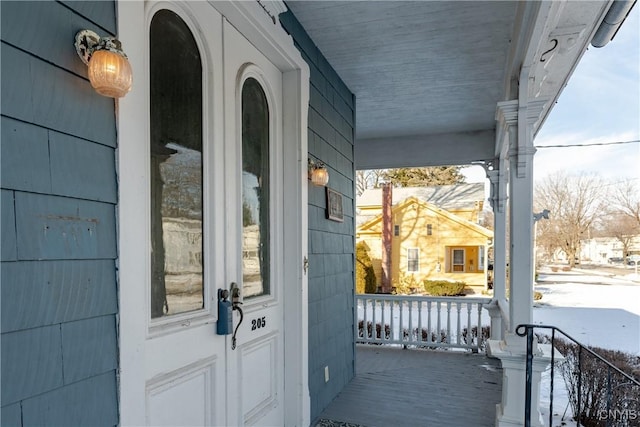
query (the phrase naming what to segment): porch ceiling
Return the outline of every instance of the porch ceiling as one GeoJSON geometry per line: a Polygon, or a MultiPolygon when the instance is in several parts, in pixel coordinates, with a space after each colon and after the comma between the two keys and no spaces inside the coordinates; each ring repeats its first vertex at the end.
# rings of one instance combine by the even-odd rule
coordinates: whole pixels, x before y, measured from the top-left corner
{"type": "MultiPolygon", "coordinates": [[[[569,6],[539,6],[540,2],[496,1],[294,1],[286,3],[323,54],[356,97],[356,168],[363,169],[390,167],[460,164],[493,159],[496,155],[495,115],[497,102],[515,98],[511,88],[527,56],[547,50],[549,33],[557,26],[585,24],[574,53],[553,65],[559,68],[552,88],[547,87],[545,95],[554,101],[578,60],[607,7],[605,1],[585,2],[591,6],[582,6],[580,19],[568,15],[569,6]]],[[[543,117],[549,112],[546,106],[543,117]]]]}

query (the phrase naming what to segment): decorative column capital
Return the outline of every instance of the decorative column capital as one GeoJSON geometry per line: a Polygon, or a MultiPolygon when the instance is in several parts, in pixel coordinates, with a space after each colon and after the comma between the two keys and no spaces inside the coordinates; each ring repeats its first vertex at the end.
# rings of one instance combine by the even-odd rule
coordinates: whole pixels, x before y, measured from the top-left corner
{"type": "MultiPolygon", "coordinates": [[[[507,186],[506,185],[507,176],[502,168],[495,168],[495,169],[487,171],[487,176],[490,181],[490,194],[489,201],[491,206],[494,211],[501,212],[505,211],[506,202],[508,198],[506,190],[507,186]]],[[[500,166],[501,162],[498,161],[495,163],[500,166]]]]}
{"type": "Polygon", "coordinates": [[[508,101],[502,101],[497,103],[496,113],[495,118],[498,123],[502,125],[517,125],[518,115],[518,107],[519,103],[518,100],[512,100],[508,101]]]}

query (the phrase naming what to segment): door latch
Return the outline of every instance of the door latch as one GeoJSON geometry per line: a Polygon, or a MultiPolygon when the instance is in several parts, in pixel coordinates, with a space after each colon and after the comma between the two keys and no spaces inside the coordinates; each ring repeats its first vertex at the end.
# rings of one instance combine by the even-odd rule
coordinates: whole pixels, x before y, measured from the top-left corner
{"type": "Polygon", "coordinates": [[[303,270],[305,275],[306,275],[309,267],[309,261],[307,257],[308,256],[304,256],[303,261],[303,270]]]}
{"type": "Polygon", "coordinates": [[[240,306],[242,304],[240,296],[240,289],[238,285],[234,282],[232,282],[230,287],[231,295],[231,302],[233,311],[238,311],[240,315],[240,319],[233,332],[232,339],[232,344],[231,349],[235,351],[236,345],[236,335],[239,328],[243,320],[243,312],[240,306]]]}

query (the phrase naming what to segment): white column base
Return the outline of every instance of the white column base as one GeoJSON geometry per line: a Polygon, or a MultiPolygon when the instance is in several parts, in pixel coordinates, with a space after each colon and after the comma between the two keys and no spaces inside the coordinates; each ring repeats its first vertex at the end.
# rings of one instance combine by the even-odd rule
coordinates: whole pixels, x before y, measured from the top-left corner
{"type": "MultiPolygon", "coordinates": [[[[502,385],[502,402],[496,406],[496,427],[506,427],[523,426],[525,417],[526,377],[526,347],[521,346],[525,339],[507,336],[507,341],[490,340],[487,344],[487,355],[501,360],[503,372],[502,385]]],[[[534,346],[534,355],[532,367],[531,421],[531,427],[541,427],[545,425],[540,410],[540,388],[541,374],[548,366],[550,362],[550,345],[544,346],[534,346]]]]}

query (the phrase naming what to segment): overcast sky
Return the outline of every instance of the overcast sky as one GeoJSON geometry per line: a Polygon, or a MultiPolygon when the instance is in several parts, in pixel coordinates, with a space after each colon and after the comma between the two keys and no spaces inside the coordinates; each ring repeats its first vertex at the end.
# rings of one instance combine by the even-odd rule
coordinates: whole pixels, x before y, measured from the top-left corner
{"type": "MultiPolygon", "coordinates": [[[[595,173],[612,180],[633,178],[640,180],[640,143],[569,148],[541,148],[545,145],[564,145],[605,143],[640,139],[640,5],[636,4],[620,30],[612,41],[602,48],[590,47],[585,53],[534,142],[538,149],[534,159],[534,179],[539,180],[559,170],[563,170],[569,173],[595,173]]],[[[467,175],[469,183],[484,180],[484,171],[478,166],[467,175]]]]}

